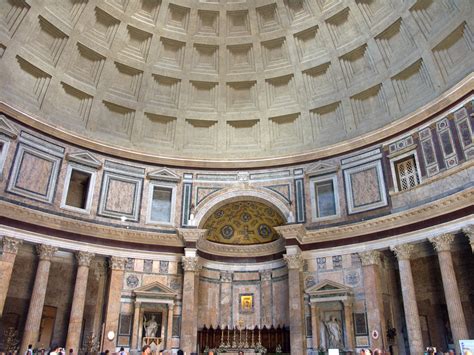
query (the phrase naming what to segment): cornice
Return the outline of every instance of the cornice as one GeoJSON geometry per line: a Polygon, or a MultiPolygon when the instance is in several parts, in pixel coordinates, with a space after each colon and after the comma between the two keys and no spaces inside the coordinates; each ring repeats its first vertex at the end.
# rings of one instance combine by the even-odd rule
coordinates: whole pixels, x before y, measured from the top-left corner
{"type": "Polygon", "coordinates": [[[260,157],[245,159],[230,159],[226,158],[207,159],[191,158],[175,156],[166,156],[149,154],[142,152],[92,140],[88,138],[57,127],[44,121],[30,113],[23,111],[0,100],[0,111],[33,128],[57,138],[84,148],[101,152],[109,155],[137,161],[163,165],[193,168],[241,168],[245,169],[263,167],[271,167],[306,162],[343,154],[386,139],[411,128],[440,113],[454,103],[470,93],[474,88],[474,73],[472,73],[430,102],[411,113],[401,118],[395,120],[391,123],[373,131],[339,143],[321,148],[308,150],[308,151],[275,157],[260,157]]]}
{"type": "Polygon", "coordinates": [[[234,257],[254,257],[270,255],[281,253],[285,250],[285,243],[284,239],[280,238],[275,241],[263,244],[249,245],[236,245],[215,243],[204,239],[199,240],[197,244],[198,251],[199,250],[209,254],[214,255],[234,257]]]}
{"type": "Polygon", "coordinates": [[[161,233],[154,231],[143,231],[121,228],[78,220],[47,213],[21,206],[2,200],[0,200],[0,216],[6,217],[14,220],[23,221],[33,224],[53,229],[87,236],[91,236],[99,239],[116,240],[130,243],[145,244],[156,244],[165,246],[184,247],[183,243],[176,233],[161,233]]]}
{"type": "Polygon", "coordinates": [[[302,240],[302,244],[308,244],[326,241],[350,238],[372,233],[382,232],[392,227],[414,223],[455,211],[470,205],[474,199],[474,188],[470,188],[441,199],[433,201],[424,205],[400,212],[357,223],[352,223],[348,225],[325,228],[315,231],[307,230],[306,235],[302,240]]]}

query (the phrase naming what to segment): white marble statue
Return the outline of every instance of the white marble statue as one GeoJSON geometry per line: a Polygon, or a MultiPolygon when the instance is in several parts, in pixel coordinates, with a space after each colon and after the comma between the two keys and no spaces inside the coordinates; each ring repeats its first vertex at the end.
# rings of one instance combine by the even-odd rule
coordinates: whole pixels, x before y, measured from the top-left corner
{"type": "Polygon", "coordinates": [[[150,337],[148,338],[156,337],[156,335],[158,328],[158,324],[155,319],[155,315],[152,315],[150,320],[147,320],[145,315],[144,317],[144,323],[145,333],[145,337],[150,337]]]}
{"type": "Polygon", "coordinates": [[[343,348],[342,339],[342,333],[340,325],[336,318],[337,317],[332,316],[329,320],[325,322],[325,326],[327,331],[327,347],[331,349],[338,349],[343,348]]]}

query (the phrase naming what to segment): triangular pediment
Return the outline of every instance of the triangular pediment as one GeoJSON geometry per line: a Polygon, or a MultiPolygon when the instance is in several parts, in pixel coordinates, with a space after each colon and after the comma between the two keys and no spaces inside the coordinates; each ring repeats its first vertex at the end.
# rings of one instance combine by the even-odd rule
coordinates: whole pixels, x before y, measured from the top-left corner
{"type": "Polygon", "coordinates": [[[336,295],[344,294],[348,294],[352,293],[352,289],[345,285],[329,280],[323,280],[323,281],[313,286],[306,290],[306,293],[312,296],[338,294],[336,295]]]}
{"type": "Polygon", "coordinates": [[[166,298],[173,298],[176,296],[176,292],[172,289],[165,285],[157,281],[143,286],[142,286],[133,290],[134,294],[141,297],[148,297],[161,299],[166,298]]]}
{"type": "Polygon", "coordinates": [[[179,182],[181,178],[180,177],[180,176],[175,173],[167,168],[163,168],[163,169],[158,170],[148,173],[147,177],[152,180],[166,181],[169,182],[179,182]]]}
{"type": "Polygon", "coordinates": [[[314,176],[326,174],[335,172],[339,169],[338,165],[322,162],[316,162],[308,167],[306,170],[306,175],[310,176],[314,176]]]}
{"type": "Polygon", "coordinates": [[[1,133],[13,139],[15,139],[18,135],[18,130],[9,122],[5,116],[0,114],[0,133],[1,133]]]}
{"type": "Polygon", "coordinates": [[[80,151],[82,152],[71,153],[67,154],[66,158],[70,161],[76,162],[76,163],[98,169],[102,166],[102,162],[95,157],[95,156],[90,153],[86,151],[80,151]]]}

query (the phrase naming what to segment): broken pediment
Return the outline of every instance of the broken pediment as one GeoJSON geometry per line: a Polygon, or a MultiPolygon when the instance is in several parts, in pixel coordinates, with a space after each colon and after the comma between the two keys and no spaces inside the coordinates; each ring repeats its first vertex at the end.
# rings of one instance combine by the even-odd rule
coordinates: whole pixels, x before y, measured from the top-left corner
{"type": "Polygon", "coordinates": [[[0,114],[0,133],[5,135],[13,139],[15,139],[18,135],[18,130],[9,122],[5,116],[0,114]]]}
{"type": "Polygon", "coordinates": [[[158,170],[148,173],[147,177],[152,180],[164,181],[171,182],[179,182],[181,178],[180,177],[180,176],[175,173],[167,168],[163,168],[163,169],[158,170]]]}
{"type": "Polygon", "coordinates": [[[338,165],[322,162],[316,162],[308,167],[306,170],[306,175],[311,177],[312,176],[322,175],[324,174],[333,173],[340,169],[338,165]]]}
{"type": "Polygon", "coordinates": [[[90,153],[86,151],[80,151],[82,152],[72,153],[68,153],[66,157],[67,160],[75,162],[79,164],[91,167],[96,169],[100,169],[102,165],[102,162],[95,157],[95,156],[90,153]]]}

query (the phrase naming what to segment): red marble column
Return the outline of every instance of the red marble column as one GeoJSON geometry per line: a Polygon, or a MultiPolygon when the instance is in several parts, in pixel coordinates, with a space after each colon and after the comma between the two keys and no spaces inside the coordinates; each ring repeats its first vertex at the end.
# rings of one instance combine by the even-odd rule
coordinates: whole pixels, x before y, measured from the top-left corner
{"type": "Polygon", "coordinates": [[[373,339],[371,336],[371,347],[374,348],[384,349],[385,345],[386,327],[386,322],[384,314],[381,278],[381,252],[374,250],[368,251],[359,254],[362,264],[364,279],[364,288],[366,304],[368,328],[370,333],[375,329],[379,335],[378,339],[373,339]]]}
{"type": "Polygon", "coordinates": [[[196,351],[197,341],[197,324],[198,300],[197,293],[199,286],[199,272],[201,268],[199,264],[199,259],[197,256],[191,257],[192,256],[187,257],[183,256],[182,258],[184,271],[182,315],[180,348],[187,354],[189,354],[196,351]]]}
{"type": "Polygon", "coordinates": [[[438,254],[438,256],[444,291],[448,312],[449,319],[455,346],[458,353],[462,353],[459,344],[459,340],[468,339],[469,336],[461,301],[452,259],[451,250],[452,243],[454,240],[454,234],[445,234],[434,238],[429,238],[438,254]]]}
{"type": "Polygon", "coordinates": [[[415,246],[411,244],[403,244],[391,248],[397,257],[398,260],[401,286],[405,316],[408,334],[409,346],[411,354],[423,354],[423,346],[420,321],[416,298],[415,288],[411,269],[410,258],[415,254],[415,246]]]}
{"type": "Polygon", "coordinates": [[[37,245],[36,250],[40,258],[37,268],[36,275],[31,298],[20,349],[20,353],[24,353],[28,347],[29,343],[35,347],[39,334],[44,302],[46,294],[50,268],[51,264],[51,260],[54,254],[58,249],[55,247],[48,245],[37,245]]]}
{"type": "Polygon", "coordinates": [[[80,347],[80,339],[83,321],[84,306],[85,304],[88,279],[90,263],[95,254],[81,251],[76,254],[76,259],[78,264],[73,299],[69,321],[68,333],[66,343],[66,350],[73,349],[74,354],[78,354],[80,347]]]}
{"type": "Polygon", "coordinates": [[[305,338],[305,330],[303,312],[303,300],[301,280],[301,270],[304,262],[302,256],[299,254],[288,255],[284,255],[284,259],[287,264],[288,268],[289,305],[290,323],[290,345],[292,354],[304,354],[306,351],[305,338]]]}
{"type": "Polygon", "coordinates": [[[319,322],[320,324],[319,315],[319,311],[317,306],[316,303],[311,303],[310,310],[311,308],[311,313],[312,335],[312,347],[314,351],[318,351],[321,344],[320,343],[320,335],[319,322]]]}
{"type": "Polygon", "coordinates": [[[0,320],[2,317],[3,311],[8,291],[12,273],[14,264],[18,250],[19,246],[23,243],[21,240],[5,236],[3,238],[2,250],[2,254],[0,256],[0,320]]]}
{"type": "Polygon", "coordinates": [[[116,348],[117,335],[121,305],[121,296],[123,281],[126,258],[116,257],[110,257],[110,264],[109,264],[111,271],[110,276],[109,291],[105,319],[105,328],[103,346],[103,351],[108,350],[113,353],[116,348]],[[108,333],[112,331],[115,337],[111,340],[108,339],[108,333]]]}

